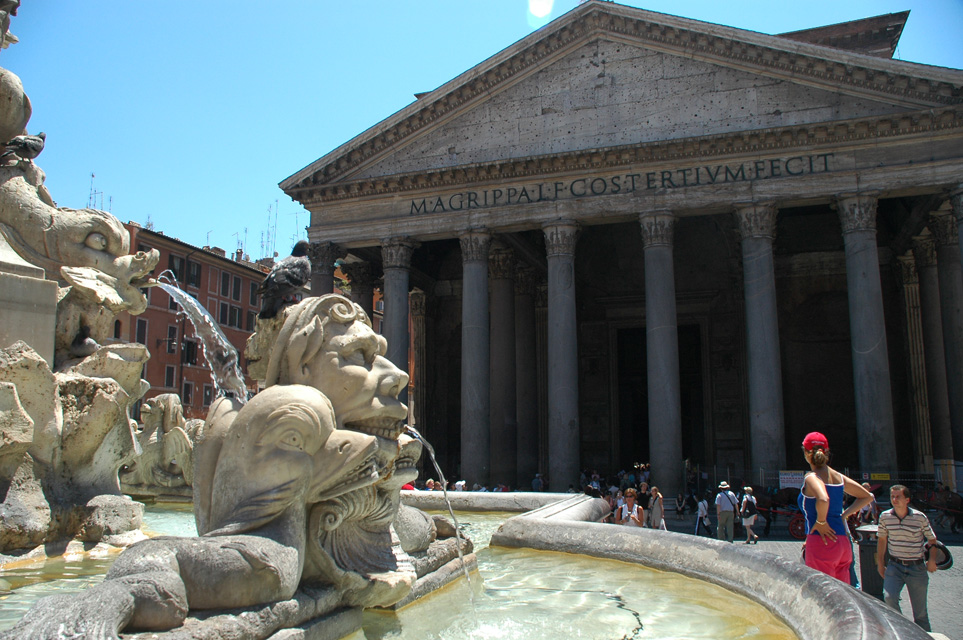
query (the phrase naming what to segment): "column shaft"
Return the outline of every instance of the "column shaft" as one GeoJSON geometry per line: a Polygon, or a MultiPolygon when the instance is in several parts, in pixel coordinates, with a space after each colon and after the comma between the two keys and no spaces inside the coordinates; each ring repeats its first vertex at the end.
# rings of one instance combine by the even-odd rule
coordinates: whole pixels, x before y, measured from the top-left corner
{"type": "Polygon", "coordinates": [[[952,466],[953,454],[952,426],[948,396],[947,377],[941,311],[939,278],[936,263],[936,248],[932,236],[917,238],[913,248],[919,288],[921,329],[924,357],[932,458],[936,467],[946,464],[952,466]]]}
{"type": "Polygon", "coordinates": [[[534,271],[529,268],[521,268],[516,273],[515,298],[515,326],[516,368],[517,476],[520,489],[526,489],[539,469],[538,458],[538,403],[536,349],[536,319],[534,289],[534,271]]]}
{"type": "Polygon", "coordinates": [[[751,460],[753,470],[763,468],[769,471],[777,471],[785,467],[786,459],[780,349],[773,252],[777,212],[772,204],[737,205],[737,218],[742,239],[749,389],[751,460]]]}
{"type": "Polygon", "coordinates": [[[860,465],[863,472],[877,471],[895,473],[897,469],[896,447],[888,353],[875,226],[877,201],[874,195],[846,195],[838,198],[838,210],[844,236],[855,394],[856,415],[860,465]]]}
{"type": "Polygon", "coordinates": [[[653,481],[665,496],[675,496],[684,489],[684,467],[682,449],[680,384],[677,317],[673,254],[673,233],[675,220],[670,212],[641,213],[640,220],[644,250],[648,416],[650,459],[653,481]]]}
{"type": "MultiPolygon", "coordinates": [[[[963,459],[963,280],[957,222],[953,216],[945,214],[931,216],[928,224],[936,239],[936,251],[942,325],[952,442],[953,459],[959,464],[963,459]]],[[[947,452],[934,450],[934,457],[942,457],[947,452]]]]}
{"type": "Polygon", "coordinates": [[[508,485],[513,488],[518,488],[516,445],[517,432],[516,413],[515,335],[513,266],[514,259],[511,251],[499,248],[490,253],[491,301],[490,325],[491,391],[490,424],[491,432],[491,481],[508,485]]]}
{"type": "Polygon", "coordinates": [[[490,374],[488,280],[488,255],[491,235],[486,231],[475,230],[460,236],[463,264],[462,307],[461,402],[461,476],[471,487],[475,482],[486,486],[490,480],[490,374]]]}
{"type": "Polygon", "coordinates": [[[332,293],[335,268],[335,262],[346,255],[346,251],[336,244],[329,242],[310,243],[309,256],[312,268],[311,279],[311,296],[319,296],[332,293]]]}
{"type": "Polygon", "coordinates": [[[373,295],[376,276],[371,264],[367,262],[346,262],[341,265],[342,270],[348,278],[350,283],[350,298],[364,309],[369,318],[373,320],[373,295]]]}
{"type": "Polygon", "coordinates": [[[548,370],[548,427],[549,481],[554,491],[565,491],[570,484],[577,486],[579,481],[580,437],[578,402],[576,299],[574,276],[574,253],[578,226],[573,222],[560,222],[544,225],[546,241],[548,280],[547,320],[548,370]]]}
{"type": "MultiPolygon", "coordinates": [[[[387,352],[385,357],[403,371],[408,372],[409,366],[409,303],[408,298],[410,259],[417,244],[404,238],[396,238],[383,241],[382,252],[384,275],[384,311],[382,332],[387,342],[387,352]]],[[[407,388],[398,397],[403,401],[407,401],[407,388]]]]}

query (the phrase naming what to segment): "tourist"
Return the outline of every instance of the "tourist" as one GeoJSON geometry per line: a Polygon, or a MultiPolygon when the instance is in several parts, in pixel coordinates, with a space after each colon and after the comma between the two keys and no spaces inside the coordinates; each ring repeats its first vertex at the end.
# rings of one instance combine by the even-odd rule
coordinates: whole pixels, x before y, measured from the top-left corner
{"type": "Polygon", "coordinates": [[[651,498],[649,490],[649,485],[644,482],[639,485],[638,492],[638,501],[644,510],[648,510],[651,498]]]}
{"type": "Polygon", "coordinates": [[[932,544],[937,541],[926,515],[910,506],[911,493],[906,486],[897,484],[890,488],[890,500],[892,508],[879,514],[877,558],[878,573],[883,577],[884,601],[899,612],[900,593],[905,584],[911,601],[914,622],[927,632],[931,631],[927,609],[928,574],[937,571],[936,556],[932,544]],[[928,551],[924,545],[927,541],[931,544],[928,551]]]}
{"type": "Polygon", "coordinates": [[[616,523],[621,525],[642,527],[645,519],[645,513],[641,506],[637,504],[637,493],[635,489],[630,488],[625,491],[625,503],[617,513],[616,523]]]}
{"type": "Polygon", "coordinates": [[[681,492],[677,494],[676,503],[676,514],[677,520],[682,520],[686,509],[686,499],[683,493],[681,492]]]}
{"type": "Polygon", "coordinates": [[[542,478],[542,473],[536,473],[534,478],[532,481],[532,491],[537,492],[542,492],[544,485],[542,478]]]}
{"type": "Polygon", "coordinates": [[[724,480],[718,485],[719,493],[716,495],[715,502],[717,517],[717,536],[719,540],[726,540],[731,543],[733,542],[735,513],[737,504],[737,500],[735,496],[729,488],[729,484],[724,480]]]}
{"type": "Polygon", "coordinates": [[[752,487],[747,486],[743,488],[744,494],[742,501],[740,512],[743,526],[745,527],[747,537],[744,544],[758,543],[758,536],[751,530],[757,518],[757,504],[754,496],[752,487]]]}
{"type": "Polygon", "coordinates": [[[806,536],[804,544],[805,565],[836,578],[845,583],[850,584],[850,569],[853,559],[852,548],[845,519],[872,501],[872,494],[858,483],[828,466],[830,451],[827,438],[821,433],[811,432],[804,439],[802,444],[804,456],[812,471],[806,475],[798,500],[799,506],[806,519],[806,536]],[[843,510],[843,497],[844,493],[856,498],[850,506],[843,510]]]}
{"type": "Polygon", "coordinates": [[[702,499],[698,502],[697,509],[697,514],[695,530],[695,535],[699,535],[701,527],[704,527],[708,536],[712,536],[713,535],[711,530],[708,507],[708,500],[711,496],[711,491],[706,491],[702,499]]]}
{"type": "Polygon", "coordinates": [[[650,491],[649,512],[649,525],[651,528],[665,530],[666,528],[664,517],[664,502],[663,497],[657,486],[653,486],[650,491]]]}
{"type": "MultiPolygon", "coordinates": [[[[861,509],[859,510],[857,523],[858,525],[869,524],[878,524],[879,508],[874,496],[872,501],[861,509]]],[[[866,490],[872,493],[871,485],[867,482],[862,483],[862,485],[866,490]]]]}

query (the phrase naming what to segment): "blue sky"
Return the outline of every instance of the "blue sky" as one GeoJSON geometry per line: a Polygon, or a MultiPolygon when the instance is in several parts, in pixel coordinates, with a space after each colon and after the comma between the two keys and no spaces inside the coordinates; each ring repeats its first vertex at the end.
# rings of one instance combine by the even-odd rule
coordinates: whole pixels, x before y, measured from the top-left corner
{"type": "MultiPolygon", "coordinates": [[[[61,206],[87,207],[92,173],[97,207],[107,209],[123,221],[151,222],[155,229],[197,246],[210,244],[234,251],[240,244],[255,260],[275,250],[284,256],[308,222],[308,213],[279,190],[277,183],[413,101],[413,94],[434,89],[576,6],[578,0],[532,0],[553,7],[545,19],[533,16],[527,0],[340,0],[276,0],[272,2],[201,0],[181,4],[130,0],[25,0],[10,28],[21,41],[0,53],[0,65],[19,75],[35,109],[28,130],[47,133],[46,149],[36,162],[47,174],[47,187],[61,206]]],[[[816,0],[788,3],[769,0],[698,1],[628,0],[623,4],[764,33],[792,31],[903,10],[912,10],[896,55],[902,60],[963,69],[963,0],[816,0]]]]}

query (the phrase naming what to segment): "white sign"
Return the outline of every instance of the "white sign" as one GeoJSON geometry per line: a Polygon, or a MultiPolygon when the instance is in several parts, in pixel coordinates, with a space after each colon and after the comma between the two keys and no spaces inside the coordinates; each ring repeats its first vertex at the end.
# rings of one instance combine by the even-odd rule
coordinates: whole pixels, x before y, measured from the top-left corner
{"type": "Polygon", "coordinates": [[[805,471],[785,470],[780,470],[779,475],[779,488],[800,488],[803,484],[806,472],[805,471]]]}

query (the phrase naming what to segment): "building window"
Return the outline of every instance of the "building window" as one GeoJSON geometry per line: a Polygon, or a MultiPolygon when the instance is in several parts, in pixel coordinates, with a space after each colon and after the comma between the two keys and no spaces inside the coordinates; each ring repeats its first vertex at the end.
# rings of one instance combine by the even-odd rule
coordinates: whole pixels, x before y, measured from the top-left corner
{"type": "Polygon", "coordinates": [[[168,267],[173,273],[178,283],[183,283],[186,281],[185,258],[171,254],[169,254],[168,267]]]}
{"type": "Polygon", "coordinates": [[[200,288],[202,279],[201,276],[202,270],[200,262],[187,261],[187,285],[197,288],[200,288]]]}
{"type": "Polygon", "coordinates": [[[375,306],[375,310],[379,312],[383,312],[384,310],[384,303],[383,299],[381,299],[376,302],[375,306]]]}
{"type": "Polygon", "coordinates": [[[215,268],[210,266],[209,271],[209,291],[213,293],[217,293],[218,273],[220,272],[215,268]]]}
{"type": "Polygon", "coordinates": [[[203,387],[203,406],[206,407],[210,406],[213,402],[214,396],[214,391],[213,386],[209,384],[205,384],[203,387]]]}
{"type": "Polygon", "coordinates": [[[241,296],[242,282],[240,277],[234,275],[233,280],[232,299],[236,301],[241,301],[241,296]]]}
{"type": "Polygon", "coordinates": [[[251,332],[255,331],[256,323],[256,314],[252,311],[248,311],[247,314],[246,330],[251,332]]]}
{"type": "Polygon", "coordinates": [[[220,295],[226,297],[229,295],[230,291],[231,278],[231,274],[227,272],[222,272],[221,276],[221,280],[220,295]]]}
{"type": "Polygon", "coordinates": [[[116,339],[121,339],[122,326],[120,320],[115,320],[114,325],[113,337],[116,339]]]}
{"type": "Polygon", "coordinates": [[[258,283],[252,281],[250,284],[250,306],[258,306],[258,297],[257,293],[258,287],[258,283]]]}
{"type": "Polygon", "coordinates": [[[152,250],[152,248],[142,243],[138,243],[137,251],[148,253],[152,250]]]}
{"type": "Polygon", "coordinates": [[[176,353],[177,339],[178,332],[176,326],[168,325],[166,353],[172,354],[176,353]]]}
{"type": "Polygon", "coordinates": [[[241,328],[241,310],[238,306],[231,305],[230,307],[229,326],[239,328],[241,328]]]}
{"type": "Polygon", "coordinates": [[[169,310],[175,310],[175,311],[179,308],[179,304],[178,304],[173,296],[169,295],[169,302],[168,306],[169,310]]]}
{"type": "Polygon", "coordinates": [[[228,316],[229,304],[222,302],[219,308],[219,319],[218,321],[221,326],[226,326],[228,322],[228,316]]]}
{"type": "Polygon", "coordinates": [[[135,330],[136,338],[135,336],[136,342],[146,345],[147,341],[147,320],[140,318],[138,318],[136,322],[136,332],[135,330]]]}
{"type": "Polygon", "coordinates": [[[185,381],[183,386],[182,401],[182,405],[189,406],[193,405],[193,383],[189,381],[185,381]]]}
{"type": "Polygon", "coordinates": [[[165,368],[165,381],[164,386],[167,388],[174,388],[175,386],[174,377],[175,379],[175,367],[171,365],[167,365],[165,368]]]}
{"type": "Polygon", "coordinates": [[[185,340],[183,344],[182,353],[182,364],[196,365],[197,361],[198,343],[193,340],[185,340]]]}

